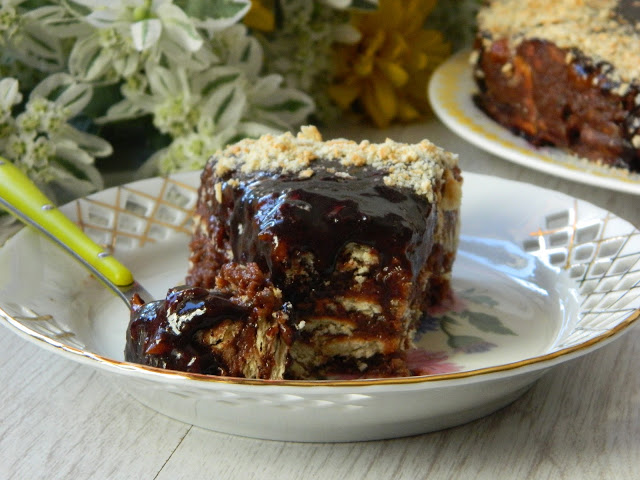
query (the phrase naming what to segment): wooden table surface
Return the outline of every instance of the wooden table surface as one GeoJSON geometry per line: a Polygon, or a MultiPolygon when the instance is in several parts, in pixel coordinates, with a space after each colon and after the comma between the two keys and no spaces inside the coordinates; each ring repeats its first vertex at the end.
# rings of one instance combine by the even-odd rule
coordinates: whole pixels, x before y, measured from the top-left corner
{"type": "MultiPolygon", "coordinates": [[[[640,479],[640,329],[636,326],[620,339],[588,355],[554,368],[513,404],[485,418],[455,428],[414,437],[362,443],[326,444],[303,444],[255,440],[216,433],[174,421],[143,406],[115,387],[105,374],[42,350],[0,327],[0,479],[236,479],[379,479],[519,478],[552,479],[640,479]]],[[[640,226],[639,197],[575,183],[524,168],[482,152],[447,131],[437,120],[423,124],[384,130],[354,127],[325,131],[325,138],[339,136],[379,141],[387,137],[412,143],[426,137],[447,149],[460,153],[463,171],[486,173],[528,182],[590,201],[640,226]]]]}

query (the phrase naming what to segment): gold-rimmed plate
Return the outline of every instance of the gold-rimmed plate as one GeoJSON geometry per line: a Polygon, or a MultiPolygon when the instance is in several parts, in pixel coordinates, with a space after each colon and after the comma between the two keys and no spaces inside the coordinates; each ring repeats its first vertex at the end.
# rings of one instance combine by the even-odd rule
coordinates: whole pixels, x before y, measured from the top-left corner
{"type": "MultiPolygon", "coordinates": [[[[261,438],[301,441],[355,441],[415,434],[460,424],[490,413],[516,399],[549,368],[598,348],[623,333],[638,317],[640,304],[640,234],[631,224],[587,202],[527,184],[466,173],[462,214],[462,235],[453,281],[457,301],[447,309],[429,312],[421,326],[415,348],[408,355],[415,376],[383,379],[335,379],[320,381],[264,381],[196,375],[161,370],[124,362],[123,355],[128,308],[64,253],[28,228],[18,233],[0,249],[0,323],[39,346],[101,370],[125,392],[157,411],[185,422],[218,431],[261,438]]],[[[137,182],[104,191],[62,207],[96,240],[108,246],[158,298],[164,297],[168,287],[181,283],[186,273],[191,214],[196,201],[199,173],[195,172],[137,182]]]]}

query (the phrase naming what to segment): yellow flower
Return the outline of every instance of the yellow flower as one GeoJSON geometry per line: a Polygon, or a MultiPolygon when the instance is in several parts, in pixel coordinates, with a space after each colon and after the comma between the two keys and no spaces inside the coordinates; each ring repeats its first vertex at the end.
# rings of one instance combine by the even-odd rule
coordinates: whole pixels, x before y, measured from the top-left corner
{"type": "Polygon", "coordinates": [[[274,0],[252,0],[250,9],[244,17],[243,22],[249,27],[255,30],[266,32],[272,32],[275,27],[274,0]]]}
{"type": "Polygon", "coordinates": [[[346,110],[356,103],[360,104],[378,127],[387,127],[393,120],[412,121],[429,111],[426,89],[431,72],[450,54],[450,46],[439,31],[423,29],[424,22],[438,0],[380,0],[378,9],[372,13],[353,13],[352,25],[361,32],[361,40],[355,44],[336,46],[336,76],[329,90],[329,94],[339,107],[346,110]]]}

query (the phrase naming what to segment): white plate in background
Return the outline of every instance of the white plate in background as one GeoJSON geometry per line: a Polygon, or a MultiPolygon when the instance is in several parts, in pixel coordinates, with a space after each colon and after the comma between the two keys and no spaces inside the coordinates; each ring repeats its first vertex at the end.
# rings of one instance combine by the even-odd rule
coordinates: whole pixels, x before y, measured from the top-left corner
{"type": "Polygon", "coordinates": [[[452,56],[434,72],[429,85],[429,98],[434,111],[440,120],[451,130],[465,140],[486,151],[507,160],[548,174],[577,182],[621,192],[640,195],[640,173],[631,173],[624,169],[601,166],[552,147],[536,147],[493,120],[478,108],[473,101],[473,95],[477,90],[472,74],[468,51],[462,51],[452,56]]]}

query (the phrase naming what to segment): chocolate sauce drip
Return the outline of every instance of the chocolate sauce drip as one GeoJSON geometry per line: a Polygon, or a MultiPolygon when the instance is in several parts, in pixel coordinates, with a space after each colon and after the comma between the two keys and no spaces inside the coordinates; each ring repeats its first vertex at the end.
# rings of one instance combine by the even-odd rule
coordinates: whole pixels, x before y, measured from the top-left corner
{"type": "Polygon", "coordinates": [[[247,318],[249,314],[249,309],[233,303],[226,298],[204,288],[183,286],[170,289],[165,300],[154,301],[142,305],[134,303],[132,310],[124,356],[127,361],[140,362],[142,358],[147,365],[190,372],[217,373],[217,361],[209,348],[194,341],[193,336],[197,331],[213,326],[226,319],[239,320],[247,318]]]}
{"type": "Polygon", "coordinates": [[[308,178],[285,174],[254,177],[233,190],[233,213],[230,219],[230,242],[234,257],[240,263],[255,262],[271,274],[275,285],[282,285],[289,262],[302,257],[307,253],[313,254],[314,269],[321,278],[332,272],[339,257],[346,245],[353,242],[370,246],[382,254],[381,263],[387,265],[396,264],[416,275],[431,249],[435,218],[428,203],[409,189],[390,188],[384,184],[383,173],[372,169],[347,170],[337,175],[328,162],[320,162],[313,176],[308,178]]]}

